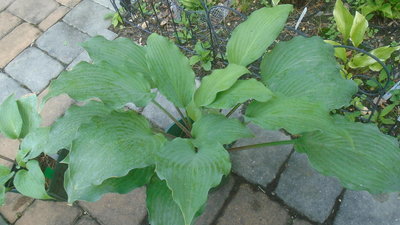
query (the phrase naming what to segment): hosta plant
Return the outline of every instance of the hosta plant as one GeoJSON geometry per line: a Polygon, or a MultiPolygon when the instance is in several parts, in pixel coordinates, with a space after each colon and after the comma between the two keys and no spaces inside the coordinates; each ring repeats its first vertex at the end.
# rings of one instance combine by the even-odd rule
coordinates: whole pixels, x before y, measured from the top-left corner
{"type": "Polygon", "coordinates": [[[149,36],[146,46],[140,46],[123,37],[110,42],[102,37],[96,37],[83,44],[93,60],[93,64],[83,62],[51,83],[49,93],[44,100],[66,93],[81,104],[72,106],[65,114],[50,127],[38,127],[35,97],[16,100],[11,97],[6,100],[0,108],[2,133],[11,138],[23,139],[17,160],[19,169],[15,175],[5,168],[0,171],[2,185],[12,178],[15,188],[23,194],[37,198],[49,199],[44,186],[44,178],[35,159],[42,154],[52,155],[61,149],[68,149],[70,154],[62,161],[69,166],[64,175],[64,185],[70,204],[77,200],[96,201],[106,192],[126,193],[138,187],[146,186],[149,220],[152,225],[191,225],[202,212],[210,189],[219,185],[223,176],[228,175],[231,170],[229,150],[223,147],[239,139],[256,136],[246,127],[247,123],[253,123],[265,129],[274,130],[284,129],[296,138],[281,142],[267,142],[249,146],[237,146],[234,150],[281,144],[293,144],[296,150],[307,155],[313,167],[322,174],[338,178],[345,187],[356,190],[366,190],[372,193],[400,191],[400,149],[397,140],[381,133],[374,125],[350,122],[340,115],[331,115],[331,111],[348,105],[358,88],[353,81],[342,78],[335,60],[333,47],[318,37],[296,37],[289,41],[277,43],[271,51],[265,52],[281,32],[292,9],[292,5],[280,5],[273,8],[263,8],[256,11],[244,22],[235,29],[227,45],[227,57],[229,64],[224,68],[215,70],[202,79],[200,87],[196,89],[194,72],[190,66],[189,61],[171,41],[156,34],[149,36]],[[175,137],[152,125],[143,115],[126,107],[127,103],[133,103],[140,108],[152,103],[173,119],[184,132],[183,137],[175,137]],[[182,123],[155,100],[155,90],[165,96],[183,116],[182,123]],[[260,79],[238,79],[249,72],[248,65],[263,56],[260,67],[261,73],[260,79]],[[244,117],[245,123],[230,117],[231,113],[243,102],[249,103],[244,117]],[[219,109],[232,109],[227,115],[221,114],[219,109]]]}

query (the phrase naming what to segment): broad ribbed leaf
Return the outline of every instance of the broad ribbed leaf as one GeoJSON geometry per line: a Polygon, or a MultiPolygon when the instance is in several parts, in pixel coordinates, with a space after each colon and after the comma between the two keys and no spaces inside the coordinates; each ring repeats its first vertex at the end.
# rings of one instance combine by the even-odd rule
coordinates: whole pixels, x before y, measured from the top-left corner
{"type": "Polygon", "coordinates": [[[0,205],[1,207],[4,203],[6,189],[4,185],[14,174],[14,172],[11,172],[9,168],[4,166],[0,165],[0,205]]]}
{"type": "Polygon", "coordinates": [[[372,193],[400,191],[400,154],[399,143],[395,138],[382,134],[375,125],[350,122],[341,117],[337,116],[334,123],[329,126],[325,127],[320,131],[302,134],[301,138],[296,142],[295,147],[297,151],[306,153],[313,167],[320,172],[325,175],[337,177],[345,187],[355,190],[366,190],[372,193]]]}
{"type": "MultiPolygon", "coordinates": [[[[101,196],[107,193],[115,193],[124,194],[128,193],[136,188],[143,186],[149,182],[151,178],[154,174],[154,167],[144,167],[146,168],[135,169],[131,170],[127,175],[120,177],[115,177],[107,179],[99,185],[89,185],[84,188],[75,190],[74,193],[74,197],[77,199],[92,202],[99,200],[101,196]]],[[[69,183],[69,174],[70,170],[67,170],[66,178],[65,183],[69,183]]]]}
{"type": "MultiPolygon", "coordinates": [[[[347,62],[347,60],[346,49],[344,48],[334,48],[335,54],[336,57],[341,59],[343,62],[347,62]]],[[[332,45],[341,45],[340,43],[333,41],[329,40],[325,40],[323,41],[332,45]]]]}
{"type": "Polygon", "coordinates": [[[35,95],[30,95],[23,97],[18,100],[17,101],[18,108],[23,122],[21,131],[20,136],[20,138],[24,138],[29,132],[39,127],[41,122],[41,118],[38,112],[38,108],[37,102],[38,104],[37,96],[35,95]]]}
{"type": "Polygon", "coordinates": [[[242,103],[250,99],[254,99],[260,102],[265,102],[269,100],[273,95],[273,94],[265,85],[258,81],[254,79],[247,80],[239,80],[229,89],[225,91],[218,93],[216,98],[214,102],[207,106],[211,108],[226,109],[231,108],[238,104],[238,103],[242,103]]]}
{"type": "Polygon", "coordinates": [[[314,102],[322,104],[329,110],[340,108],[349,104],[352,97],[357,91],[357,86],[354,81],[343,79],[339,71],[339,68],[334,57],[334,51],[332,46],[326,43],[319,37],[306,38],[299,36],[287,42],[281,42],[269,53],[263,59],[261,69],[262,80],[273,93],[280,93],[288,97],[296,97],[307,98],[310,102],[314,102]]]}
{"type": "Polygon", "coordinates": [[[72,202],[79,199],[81,190],[93,185],[99,185],[109,178],[126,176],[132,169],[143,168],[154,164],[154,155],[161,147],[164,141],[164,136],[153,135],[148,122],[145,118],[133,111],[125,112],[115,112],[103,117],[94,117],[90,123],[81,125],[75,140],[73,142],[70,153],[68,157],[69,167],[66,173],[65,184],[66,190],[68,194],[68,201],[72,202]]]}
{"type": "Polygon", "coordinates": [[[166,38],[155,34],[149,36],[147,42],[148,44],[146,49],[147,53],[146,57],[148,61],[149,69],[157,87],[161,93],[177,106],[183,108],[187,106],[192,100],[195,88],[195,75],[189,64],[189,60],[182,54],[176,45],[166,38]]]}
{"type": "Polygon", "coordinates": [[[106,104],[116,108],[120,108],[126,104],[131,102],[140,107],[146,106],[156,95],[150,91],[150,85],[140,72],[135,73],[124,67],[116,67],[104,61],[95,64],[91,64],[84,62],[79,63],[72,71],[62,73],[59,78],[51,83],[49,94],[44,98],[48,99],[52,97],[57,96],[63,93],[67,93],[72,98],[79,101],[84,101],[93,98],[98,98],[106,104]]]}
{"type": "Polygon", "coordinates": [[[262,103],[258,102],[254,102],[249,105],[246,111],[246,119],[266,129],[273,130],[278,130],[282,128],[293,134],[298,134],[303,132],[319,130],[323,126],[330,122],[331,119],[327,111],[319,104],[310,102],[300,98],[294,97],[289,98],[287,97],[279,96],[271,99],[270,101],[262,103]]]}
{"type": "Polygon", "coordinates": [[[345,42],[349,39],[350,35],[351,28],[353,23],[353,17],[350,13],[348,9],[344,6],[342,1],[340,0],[336,0],[336,1],[333,13],[336,23],[338,31],[341,33],[345,42]]]}
{"type": "Polygon", "coordinates": [[[195,104],[198,106],[206,106],[212,103],[215,99],[218,93],[226,90],[233,86],[236,82],[238,78],[245,74],[250,72],[243,66],[233,64],[229,64],[226,68],[214,70],[211,74],[203,78],[200,86],[197,90],[195,94],[195,104]]]}
{"type": "Polygon", "coordinates": [[[217,186],[220,182],[223,175],[227,175],[230,171],[231,165],[228,152],[224,149],[222,145],[216,142],[202,142],[195,146],[189,139],[177,138],[166,144],[160,153],[158,161],[156,165],[156,171],[161,180],[166,180],[168,186],[172,193],[174,201],[178,204],[183,214],[185,225],[190,225],[197,212],[207,200],[208,193],[211,188],[217,186]]]}
{"type": "MultiPolygon", "coordinates": [[[[22,141],[20,147],[20,152],[29,152],[21,161],[26,162],[31,159],[35,158],[41,154],[43,152],[47,153],[48,154],[46,151],[48,144],[49,137],[50,127],[40,127],[33,131],[28,134],[22,141]]],[[[58,152],[57,151],[61,149],[61,148],[54,152],[50,152],[50,154],[54,154],[58,152]]]]}
{"type": "Polygon", "coordinates": [[[23,122],[20,114],[16,100],[13,94],[6,99],[4,101],[0,106],[0,131],[7,137],[11,138],[12,139],[18,139],[21,132],[23,122]]]}
{"type": "Polygon", "coordinates": [[[147,76],[149,76],[148,66],[147,65],[145,55],[145,51],[144,47],[136,44],[129,39],[125,38],[120,38],[110,41],[101,36],[96,36],[83,43],[83,47],[85,48],[89,55],[93,60],[95,64],[100,62],[105,61],[113,67],[117,69],[122,68],[127,68],[123,71],[130,72],[129,75],[135,76],[137,72],[139,72],[147,76]]]}
{"type": "Polygon", "coordinates": [[[27,170],[24,169],[17,172],[14,179],[14,185],[17,190],[23,195],[38,199],[52,199],[52,197],[48,195],[45,189],[45,178],[43,173],[41,170],[38,162],[34,160],[30,160],[32,161],[27,162],[26,167],[27,165],[27,170]]]}
{"type": "Polygon", "coordinates": [[[355,18],[354,18],[350,33],[350,37],[352,42],[355,47],[358,47],[362,42],[364,38],[365,32],[367,31],[368,27],[368,22],[364,16],[358,12],[356,12],[355,18]]]}
{"type": "Polygon", "coordinates": [[[253,135],[249,129],[242,123],[237,119],[229,119],[224,116],[220,114],[207,114],[193,124],[192,134],[196,141],[205,142],[218,142],[222,144],[229,144],[238,139],[243,138],[249,137],[253,137],[253,135]]]}
{"type": "Polygon", "coordinates": [[[177,204],[173,199],[171,190],[169,189],[165,181],[162,181],[156,177],[152,179],[149,185],[147,185],[146,199],[149,216],[149,224],[154,225],[183,225],[185,224],[182,212],[177,204]]]}
{"type": "MultiPolygon", "coordinates": [[[[348,64],[350,68],[360,68],[370,66],[376,63],[377,63],[377,61],[367,55],[360,53],[356,55],[355,55],[348,64]]],[[[391,56],[393,52],[400,50],[400,46],[395,47],[385,46],[370,51],[370,53],[378,58],[383,61],[387,60],[391,56]]]]}
{"type": "Polygon", "coordinates": [[[272,8],[262,8],[252,13],[247,20],[238,26],[232,33],[232,35],[227,45],[227,56],[229,63],[233,63],[239,65],[246,66],[253,62],[262,56],[268,48],[278,36],[282,29],[283,29],[289,14],[292,10],[292,5],[279,5],[272,8]]]}

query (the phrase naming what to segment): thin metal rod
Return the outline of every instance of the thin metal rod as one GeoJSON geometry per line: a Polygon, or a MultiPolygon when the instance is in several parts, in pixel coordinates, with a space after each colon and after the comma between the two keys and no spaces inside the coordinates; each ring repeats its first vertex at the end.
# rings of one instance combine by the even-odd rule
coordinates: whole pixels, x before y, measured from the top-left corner
{"type": "Polygon", "coordinates": [[[184,126],[170,113],[162,106],[156,101],[154,100],[152,100],[153,105],[154,104],[168,116],[178,127],[182,129],[182,130],[188,137],[192,138],[190,131],[184,126]]]}
{"type": "Polygon", "coordinates": [[[226,118],[228,118],[243,104],[241,103],[238,104],[231,109],[226,115],[226,118]]]}
{"type": "Polygon", "coordinates": [[[263,147],[272,146],[285,145],[294,144],[297,140],[298,139],[293,139],[291,140],[282,141],[270,142],[257,144],[244,146],[236,147],[228,149],[228,151],[236,151],[248,149],[260,148],[263,147]]]}

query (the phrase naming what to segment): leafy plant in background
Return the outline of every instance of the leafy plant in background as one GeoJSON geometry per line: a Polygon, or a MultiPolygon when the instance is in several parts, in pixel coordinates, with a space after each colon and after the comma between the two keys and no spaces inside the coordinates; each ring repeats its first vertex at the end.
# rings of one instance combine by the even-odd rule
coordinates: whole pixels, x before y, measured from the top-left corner
{"type": "Polygon", "coordinates": [[[198,63],[200,63],[201,67],[206,71],[210,71],[211,69],[212,63],[213,57],[212,59],[212,54],[211,49],[210,51],[211,46],[209,42],[202,42],[198,41],[195,46],[194,51],[195,49],[196,54],[191,57],[189,61],[192,66],[198,63]]]}
{"type": "MultiPolygon", "coordinates": [[[[342,71],[346,78],[352,78],[353,76],[352,72],[367,73],[370,71],[379,72],[378,79],[371,78],[364,83],[360,78],[353,79],[360,85],[367,86],[368,89],[373,90],[385,84],[387,82],[388,76],[379,63],[368,55],[354,51],[347,52],[345,48],[335,48],[335,56],[341,60],[344,65],[342,71]]],[[[368,30],[368,22],[364,16],[357,11],[354,17],[343,4],[341,0],[337,0],[334,9],[334,17],[338,30],[341,34],[343,43],[348,44],[349,39],[354,47],[359,47],[365,39],[365,35],[368,30]]],[[[396,103],[396,100],[394,102],[387,104],[380,114],[375,114],[371,119],[375,122],[386,124],[394,124],[397,119],[397,108],[392,103],[396,103]],[[391,119],[385,118],[388,114],[392,115],[391,119]]],[[[368,52],[384,62],[390,58],[394,52],[400,50],[400,45],[394,46],[389,45],[374,49],[368,52]]],[[[358,116],[369,117],[370,110],[362,103],[368,96],[362,96],[353,99],[352,104],[358,109],[366,111],[362,113],[360,111],[347,114],[353,119],[358,116]]],[[[334,45],[340,45],[340,43],[332,40],[324,40],[328,43],[334,45]]],[[[393,81],[390,82],[389,87],[394,85],[393,81]]]]}
{"type": "Polygon", "coordinates": [[[367,0],[364,4],[360,6],[361,11],[363,15],[365,15],[371,18],[376,14],[379,14],[385,17],[392,19],[400,19],[400,1],[396,0],[367,0]]]}
{"type": "Polygon", "coordinates": [[[120,13],[117,12],[107,14],[104,18],[107,20],[111,20],[111,24],[112,24],[114,28],[122,28],[124,23],[122,18],[120,14],[121,13],[124,13],[122,8],[120,9],[119,10],[120,13]]]}
{"type": "Polygon", "coordinates": [[[94,37],[83,45],[95,63],[80,62],[72,71],[65,72],[56,80],[52,82],[46,100],[64,93],[83,104],[73,106],[50,127],[39,127],[35,96],[16,100],[11,96],[0,107],[0,129],[3,134],[14,139],[22,139],[18,160],[20,170],[14,175],[9,169],[1,168],[0,182],[4,184],[12,177],[16,190],[28,196],[45,199],[49,198],[44,186],[44,177],[35,158],[42,154],[53,154],[64,148],[69,150],[68,156],[62,161],[69,167],[63,176],[69,204],[77,200],[96,201],[106,192],[126,193],[140,186],[146,186],[149,220],[152,225],[190,225],[202,212],[210,189],[220,184],[222,178],[231,172],[231,164],[228,151],[250,149],[258,147],[293,143],[296,150],[307,155],[313,167],[322,174],[337,177],[345,187],[356,190],[366,190],[372,193],[400,191],[400,154],[399,143],[395,138],[382,134],[375,125],[350,122],[344,116],[330,114],[332,110],[348,105],[352,97],[357,91],[357,86],[353,81],[342,78],[335,60],[333,47],[318,37],[307,38],[296,37],[286,42],[280,42],[269,52],[265,53],[284,27],[288,15],[292,9],[292,5],[280,5],[273,8],[263,8],[256,11],[244,22],[235,29],[227,45],[227,58],[229,63],[225,68],[214,70],[203,79],[199,88],[195,88],[195,75],[187,59],[171,41],[154,33],[148,39],[147,46],[140,46],[123,37],[110,42],[102,37],[94,37]],[[240,105],[252,99],[246,110],[245,120],[270,130],[284,129],[298,138],[292,140],[275,142],[271,140],[255,145],[225,149],[224,145],[239,139],[254,136],[243,122],[229,117],[240,105]],[[185,137],[174,137],[151,125],[143,115],[124,107],[128,102],[142,107],[152,103],[169,116],[185,133],[185,137]],[[181,123],[156,101],[151,88],[155,88],[176,106],[177,112],[185,111],[187,116],[181,123]],[[238,80],[250,72],[246,67],[262,56],[261,79],[238,80]],[[220,114],[218,109],[231,109],[227,115],[220,114]]]}

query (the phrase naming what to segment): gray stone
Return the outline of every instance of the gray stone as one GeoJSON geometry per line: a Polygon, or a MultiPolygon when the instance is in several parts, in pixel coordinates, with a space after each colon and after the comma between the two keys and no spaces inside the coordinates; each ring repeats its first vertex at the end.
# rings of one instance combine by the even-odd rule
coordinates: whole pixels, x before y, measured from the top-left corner
{"type": "Polygon", "coordinates": [[[22,195],[10,192],[9,191],[6,195],[5,203],[4,205],[0,207],[0,212],[10,223],[14,223],[22,214],[25,210],[33,201],[34,200],[30,198],[22,195]]]}
{"type": "Polygon", "coordinates": [[[44,201],[36,200],[24,213],[22,217],[14,224],[17,225],[69,225],[73,223],[78,217],[81,213],[81,210],[76,207],[68,206],[67,203],[63,202],[44,201]]]}
{"type": "Polygon", "coordinates": [[[104,30],[100,30],[97,34],[97,35],[101,35],[102,36],[108,40],[113,40],[118,37],[118,34],[115,33],[107,29],[102,29],[104,30]]]}
{"type": "Polygon", "coordinates": [[[296,219],[295,221],[294,219],[293,225],[312,225],[312,224],[304,220],[296,219]]]}
{"type": "Polygon", "coordinates": [[[330,214],[337,197],[343,189],[337,179],[331,177],[327,177],[320,174],[312,168],[309,163],[306,155],[295,152],[291,157],[288,163],[288,166],[281,176],[276,191],[277,195],[284,200],[287,204],[296,209],[312,220],[314,221],[321,222],[325,221],[330,214]]]}
{"type": "MultiPolygon", "coordinates": [[[[280,146],[275,146],[237,151],[233,151],[230,153],[232,162],[232,168],[235,173],[242,176],[247,180],[252,183],[258,184],[264,187],[275,178],[281,166],[291,152],[292,145],[282,145],[280,146]]],[[[289,140],[289,137],[280,132],[274,131],[267,131],[253,124],[249,124],[249,127],[256,136],[255,138],[240,139],[235,143],[234,147],[236,147],[273,141],[289,140]]]]}
{"type": "Polygon", "coordinates": [[[76,57],[66,69],[67,71],[68,69],[68,71],[73,69],[77,64],[83,61],[90,63],[92,63],[92,61],[90,57],[86,51],[83,51],[80,55],[76,57]]]}
{"type": "MultiPolygon", "coordinates": [[[[172,125],[173,121],[162,111],[155,105],[153,103],[149,103],[144,109],[142,113],[142,115],[143,115],[153,122],[153,123],[161,128],[165,129],[172,125]]],[[[158,92],[157,93],[157,97],[154,99],[161,105],[177,119],[179,120],[180,118],[179,114],[175,108],[175,106],[170,102],[162,95],[158,92]]]]}
{"type": "Polygon", "coordinates": [[[0,225],[9,225],[1,216],[0,214],[0,225]]]}
{"type": "Polygon", "coordinates": [[[146,195],[145,188],[136,189],[128,194],[123,195],[117,194],[108,194],[104,195],[102,199],[96,202],[91,203],[87,202],[80,202],[80,204],[91,215],[103,224],[108,225],[139,225],[146,215],[147,212],[146,207],[146,195]]]}
{"type": "Polygon", "coordinates": [[[269,199],[268,196],[261,192],[257,192],[253,191],[249,184],[243,184],[239,189],[238,193],[234,197],[223,213],[223,214],[218,220],[216,224],[221,225],[270,225],[286,225],[288,222],[290,217],[286,210],[277,203],[269,199]]]}
{"type": "Polygon", "coordinates": [[[217,189],[218,190],[210,191],[209,196],[206,207],[204,212],[197,220],[195,224],[198,225],[210,225],[218,214],[224,203],[229,196],[230,193],[233,187],[235,182],[234,178],[231,176],[225,181],[226,183],[222,186],[217,188],[217,189]]]}
{"type": "Polygon", "coordinates": [[[14,1],[12,0],[1,0],[0,3],[0,11],[1,11],[7,8],[11,3],[12,2],[14,1]]]}
{"type": "Polygon", "coordinates": [[[81,217],[75,225],[99,225],[96,221],[89,216],[85,216],[81,217]]]}
{"type": "Polygon", "coordinates": [[[42,35],[37,41],[37,46],[52,56],[67,64],[71,63],[83,50],[83,49],[79,44],[83,42],[89,38],[89,36],[74,28],[62,22],[58,22],[42,35]]]}
{"type": "Polygon", "coordinates": [[[112,13],[112,11],[90,0],[85,0],[80,3],[74,8],[64,17],[63,21],[70,25],[75,27],[84,32],[89,34],[90,36],[94,36],[99,34],[109,27],[111,25],[111,21],[104,18],[106,14],[112,13]]]}
{"type": "Polygon", "coordinates": [[[22,97],[21,96],[29,93],[30,91],[22,87],[14,80],[10,78],[6,75],[2,73],[0,73],[0,105],[9,95],[14,94],[15,94],[16,98],[22,97]]]}
{"type": "Polygon", "coordinates": [[[9,6],[8,10],[13,14],[33,24],[38,24],[54,11],[58,6],[58,3],[52,0],[16,0],[9,6]]]}
{"type": "Polygon", "coordinates": [[[365,191],[353,191],[347,190],[345,194],[339,210],[333,225],[400,225],[400,198],[399,193],[392,193],[388,194],[386,201],[381,201],[365,191]]]}
{"type": "Polygon", "coordinates": [[[34,47],[30,47],[24,51],[8,64],[5,70],[11,76],[18,81],[26,86],[34,92],[38,93],[42,91],[49,83],[53,78],[57,77],[64,68],[61,64],[38,49],[34,47]]]}
{"type": "MultiPolygon", "coordinates": [[[[114,11],[115,11],[115,10],[111,2],[109,1],[111,0],[92,0],[97,3],[114,11]]],[[[120,1],[121,0],[115,0],[115,1],[117,8],[121,8],[120,1]]]]}

